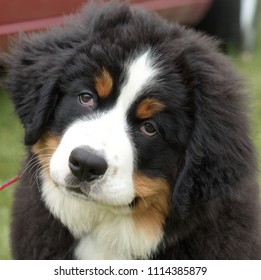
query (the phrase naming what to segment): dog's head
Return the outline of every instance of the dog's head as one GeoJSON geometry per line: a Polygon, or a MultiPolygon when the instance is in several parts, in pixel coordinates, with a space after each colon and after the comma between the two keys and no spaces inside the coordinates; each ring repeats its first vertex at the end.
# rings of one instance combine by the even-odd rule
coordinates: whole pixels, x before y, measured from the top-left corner
{"type": "Polygon", "coordinates": [[[244,165],[244,159],[251,156],[251,146],[246,136],[247,128],[245,118],[240,113],[243,107],[239,80],[223,56],[217,53],[215,43],[210,39],[177,25],[170,25],[159,18],[146,12],[129,8],[125,5],[109,4],[100,7],[93,4],[82,14],[81,18],[64,28],[58,28],[45,33],[21,38],[19,44],[6,59],[7,75],[5,84],[12,97],[17,112],[25,128],[25,143],[38,157],[44,178],[70,196],[104,205],[126,207],[138,212],[147,213],[148,220],[154,215],[161,225],[172,209],[182,214],[193,205],[230,192],[243,173],[247,174],[251,166],[244,165]]]}

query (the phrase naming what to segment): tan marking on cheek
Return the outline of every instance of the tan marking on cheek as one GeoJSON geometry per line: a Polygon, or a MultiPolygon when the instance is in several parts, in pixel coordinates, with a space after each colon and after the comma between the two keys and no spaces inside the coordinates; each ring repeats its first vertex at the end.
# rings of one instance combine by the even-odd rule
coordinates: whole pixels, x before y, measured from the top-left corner
{"type": "Polygon", "coordinates": [[[134,175],[134,182],[137,199],[133,211],[133,219],[135,224],[137,228],[141,228],[150,236],[156,236],[161,232],[170,209],[170,193],[171,195],[170,187],[166,180],[159,178],[150,178],[146,176],[141,174],[134,175]]]}
{"type": "Polygon", "coordinates": [[[102,68],[102,72],[97,76],[95,78],[95,88],[100,98],[104,99],[104,98],[108,97],[112,90],[113,85],[113,81],[112,78],[109,73],[105,68],[102,68]]]}
{"type": "Polygon", "coordinates": [[[148,98],[144,100],[138,105],[136,113],[136,116],[141,119],[145,119],[153,117],[155,114],[161,111],[165,108],[165,105],[163,104],[158,100],[154,98],[148,98]]]}
{"type": "Polygon", "coordinates": [[[59,136],[55,136],[50,133],[51,132],[46,132],[32,148],[32,150],[38,157],[38,159],[43,169],[49,174],[50,162],[52,156],[55,151],[60,143],[61,138],[59,136]]]}

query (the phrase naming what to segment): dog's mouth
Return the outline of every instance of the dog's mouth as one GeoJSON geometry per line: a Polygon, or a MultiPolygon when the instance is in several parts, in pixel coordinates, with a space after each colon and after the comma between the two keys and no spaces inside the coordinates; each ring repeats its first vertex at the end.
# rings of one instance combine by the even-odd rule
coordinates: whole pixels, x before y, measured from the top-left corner
{"type": "MultiPolygon", "coordinates": [[[[94,200],[89,194],[89,191],[83,191],[87,188],[84,188],[84,190],[80,187],[66,186],[66,191],[71,195],[82,199],[86,201],[91,201],[95,202],[95,198],[94,200]]],[[[134,197],[134,198],[129,204],[123,205],[107,205],[106,203],[107,206],[115,208],[120,207],[120,208],[124,207],[128,207],[130,209],[134,209],[137,203],[138,199],[138,197],[134,197]]],[[[98,203],[104,205],[105,205],[105,203],[97,202],[98,203]]]]}
{"type": "Polygon", "coordinates": [[[89,196],[88,195],[87,193],[83,192],[83,190],[79,187],[72,187],[68,186],[67,188],[66,186],[66,189],[69,193],[75,195],[73,194],[77,195],[81,195],[85,197],[89,196]]]}
{"type": "Polygon", "coordinates": [[[89,183],[80,181],[75,177],[68,176],[68,178],[66,178],[66,185],[62,187],[65,188],[66,192],[73,196],[79,197],[85,200],[91,200],[90,196],[89,195],[91,187],[91,186],[89,183]]]}

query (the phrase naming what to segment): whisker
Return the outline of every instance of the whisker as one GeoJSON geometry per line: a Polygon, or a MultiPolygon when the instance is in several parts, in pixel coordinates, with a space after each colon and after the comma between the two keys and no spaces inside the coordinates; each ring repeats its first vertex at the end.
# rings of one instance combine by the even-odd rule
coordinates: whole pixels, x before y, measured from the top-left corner
{"type": "Polygon", "coordinates": [[[33,166],[34,166],[38,163],[38,159],[37,158],[33,158],[26,164],[25,168],[20,175],[21,178],[27,170],[33,166]]]}
{"type": "MultiPolygon", "coordinates": [[[[25,169],[24,169],[20,175],[20,177],[23,177],[24,173],[28,171],[29,168],[29,172],[39,163],[39,159],[37,157],[33,157],[26,165],[25,169]]],[[[52,157],[52,154],[49,154],[45,155],[43,162],[44,161],[50,161],[52,157]]]]}
{"type": "Polygon", "coordinates": [[[57,148],[48,147],[46,148],[44,148],[37,150],[37,153],[47,150],[55,151],[56,149],[57,148]]]}

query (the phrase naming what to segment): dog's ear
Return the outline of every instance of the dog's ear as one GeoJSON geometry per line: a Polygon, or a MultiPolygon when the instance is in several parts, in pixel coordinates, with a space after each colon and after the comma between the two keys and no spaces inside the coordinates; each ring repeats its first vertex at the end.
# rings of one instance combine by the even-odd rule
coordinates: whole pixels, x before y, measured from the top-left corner
{"type": "Polygon", "coordinates": [[[198,205],[221,196],[228,196],[233,193],[237,193],[237,188],[240,188],[242,184],[242,177],[246,178],[253,175],[254,169],[253,149],[249,136],[249,129],[246,114],[246,106],[243,93],[241,80],[235,72],[233,68],[223,55],[216,51],[212,41],[203,37],[196,41],[196,44],[189,44],[179,56],[177,62],[185,81],[187,81],[188,93],[193,101],[193,126],[190,137],[179,172],[173,190],[173,205],[180,214],[185,214],[194,205],[198,205]]]}
{"type": "Polygon", "coordinates": [[[34,106],[34,109],[30,111],[30,118],[28,115],[25,124],[24,122],[25,132],[25,136],[24,141],[26,145],[33,145],[39,140],[52,112],[55,107],[56,103],[58,99],[58,95],[55,91],[55,81],[46,80],[46,81],[37,92],[38,96],[39,95],[34,106]]]}
{"type": "Polygon", "coordinates": [[[3,79],[3,86],[10,95],[17,113],[25,129],[25,145],[33,145],[38,141],[58,100],[57,86],[57,82],[62,66],[62,55],[57,53],[62,53],[62,45],[55,42],[56,38],[52,34],[44,33],[42,34],[36,34],[29,36],[21,35],[19,39],[15,41],[14,46],[9,53],[2,56],[1,60],[3,63],[5,71],[5,76],[3,79]]]}

